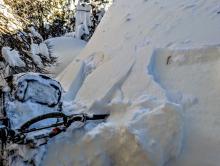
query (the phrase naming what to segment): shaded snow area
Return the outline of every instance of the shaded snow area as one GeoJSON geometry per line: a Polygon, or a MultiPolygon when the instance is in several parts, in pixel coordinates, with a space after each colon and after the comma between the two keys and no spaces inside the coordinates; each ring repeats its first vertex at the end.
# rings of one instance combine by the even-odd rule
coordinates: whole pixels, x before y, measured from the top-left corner
{"type": "Polygon", "coordinates": [[[87,45],[78,55],[74,54],[78,48],[79,52],[83,46],[72,38],[64,38],[71,42],[63,42],[62,37],[55,41],[54,54],[61,58],[62,66],[56,73],[57,79],[62,85],[65,91],[63,98],[63,111],[67,114],[78,112],[101,113],[110,113],[110,117],[103,123],[89,122],[82,128],[77,129],[73,126],[64,133],[50,140],[46,148],[45,154],[39,151],[35,151],[35,156],[42,165],[52,166],[93,165],[135,165],[160,166],[164,165],[179,166],[199,166],[203,165],[218,166],[220,162],[220,139],[219,126],[220,122],[219,103],[219,87],[220,39],[218,35],[220,31],[220,4],[219,0],[171,0],[167,1],[151,0],[116,0],[105,15],[87,45]],[[69,59],[69,55],[76,55],[69,59]]]}
{"type": "Polygon", "coordinates": [[[85,46],[86,44],[86,42],[82,40],[71,37],[58,37],[56,38],[52,38],[45,41],[47,43],[51,46],[51,52],[53,57],[58,57],[57,62],[54,67],[50,67],[50,71],[56,76],[62,72],[73,60],[80,52],[85,46]]]}

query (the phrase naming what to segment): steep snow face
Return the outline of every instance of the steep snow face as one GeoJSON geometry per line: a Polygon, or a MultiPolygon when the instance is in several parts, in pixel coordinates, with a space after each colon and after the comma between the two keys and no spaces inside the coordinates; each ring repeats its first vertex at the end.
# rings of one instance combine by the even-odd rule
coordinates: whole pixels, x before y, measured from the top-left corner
{"type": "Polygon", "coordinates": [[[219,0],[184,0],[171,0],[167,1],[151,0],[137,0],[133,1],[121,0],[115,1],[99,25],[94,35],[84,50],[63,72],[58,78],[68,91],[66,96],[75,106],[71,110],[89,111],[98,113],[107,111],[111,113],[110,119],[105,123],[92,128],[81,130],[70,136],[67,144],[62,147],[59,138],[56,142],[52,141],[44,161],[48,165],[87,165],[93,164],[126,165],[162,165],[168,162],[171,165],[216,165],[220,162],[218,156],[220,148],[218,126],[219,122],[218,99],[218,63],[219,52],[218,46],[220,42],[218,35],[220,31],[219,26],[220,20],[219,13],[219,0]],[[135,100],[141,96],[149,96],[155,100],[149,102],[139,109],[132,109],[135,100]],[[178,157],[181,145],[183,130],[181,125],[186,122],[186,133],[183,137],[184,141],[182,154],[178,157]],[[140,120],[131,121],[135,118],[134,114],[140,112],[140,120]],[[180,112],[184,113],[184,119],[180,118],[180,112]],[[131,103],[128,107],[120,103],[131,103]],[[119,104],[115,107],[111,107],[115,102],[119,104]],[[177,156],[175,162],[170,160],[177,156]],[[180,106],[174,109],[175,104],[180,106]],[[155,116],[161,118],[151,118],[155,116]]]}
{"type": "Polygon", "coordinates": [[[164,49],[156,50],[153,56],[154,61],[152,61],[152,73],[154,77],[167,92],[167,97],[172,101],[179,104],[188,109],[185,109],[186,142],[185,140],[186,145],[183,148],[183,153],[179,160],[174,161],[173,165],[218,165],[219,159],[218,154],[220,153],[219,138],[219,128],[218,123],[220,122],[219,117],[219,111],[218,102],[220,97],[219,94],[219,71],[220,55],[219,46],[215,46],[213,45],[200,48],[180,49],[164,49]]]}

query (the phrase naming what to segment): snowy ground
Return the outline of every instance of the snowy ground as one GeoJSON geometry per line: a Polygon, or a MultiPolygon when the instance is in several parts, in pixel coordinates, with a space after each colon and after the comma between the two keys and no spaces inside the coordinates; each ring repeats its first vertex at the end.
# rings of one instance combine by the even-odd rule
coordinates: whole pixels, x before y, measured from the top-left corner
{"type": "Polygon", "coordinates": [[[81,52],[57,78],[67,91],[65,98],[65,110],[99,112],[110,112],[111,116],[106,123],[98,125],[89,123],[83,130],[70,131],[50,142],[42,165],[129,165],[173,165],[184,166],[189,165],[198,166],[203,165],[218,166],[220,162],[219,156],[220,150],[220,136],[219,132],[220,116],[218,109],[219,97],[219,73],[218,69],[220,52],[219,47],[220,40],[218,35],[220,31],[220,0],[171,0],[167,1],[151,0],[138,0],[132,1],[116,0],[104,17],[86,48],[81,52]]]}

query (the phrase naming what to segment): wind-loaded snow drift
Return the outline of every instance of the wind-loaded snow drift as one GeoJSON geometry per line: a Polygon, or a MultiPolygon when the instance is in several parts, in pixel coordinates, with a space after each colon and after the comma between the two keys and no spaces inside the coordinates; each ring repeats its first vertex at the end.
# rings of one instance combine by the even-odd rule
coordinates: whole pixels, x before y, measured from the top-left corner
{"type": "Polygon", "coordinates": [[[216,0],[184,0],[171,0],[167,1],[151,0],[137,0],[133,1],[121,0],[116,0],[102,20],[92,38],[86,47],[57,78],[67,92],[64,97],[64,112],[80,112],[111,113],[109,119],[102,124],[90,123],[80,130],[70,130],[65,134],[51,141],[43,161],[42,165],[54,166],[67,165],[169,165],[191,165],[195,166],[206,165],[217,166],[220,161],[219,157],[220,151],[220,135],[219,131],[220,115],[218,108],[219,98],[219,61],[220,53],[219,49],[220,39],[218,35],[220,31],[219,27],[220,23],[220,2],[216,0]]]}

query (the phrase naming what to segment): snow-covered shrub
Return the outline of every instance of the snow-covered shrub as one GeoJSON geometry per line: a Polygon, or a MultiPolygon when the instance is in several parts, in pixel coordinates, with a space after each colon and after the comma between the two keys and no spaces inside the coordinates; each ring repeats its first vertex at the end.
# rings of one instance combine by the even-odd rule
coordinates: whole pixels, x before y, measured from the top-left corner
{"type": "Polygon", "coordinates": [[[44,68],[47,66],[52,64],[56,62],[56,58],[55,57],[51,57],[50,44],[43,41],[41,35],[36,31],[34,27],[30,27],[24,31],[20,31],[15,34],[1,34],[0,39],[0,58],[1,56],[0,61],[1,65],[0,70],[0,74],[6,77],[10,75],[15,74],[22,72],[26,72],[30,71],[35,72],[47,73],[47,72],[44,68]]]}
{"type": "Polygon", "coordinates": [[[14,67],[16,66],[21,67],[25,67],[25,63],[23,61],[20,57],[19,52],[15,50],[10,48],[11,47],[3,47],[2,50],[2,55],[5,60],[9,66],[14,67]]]}

